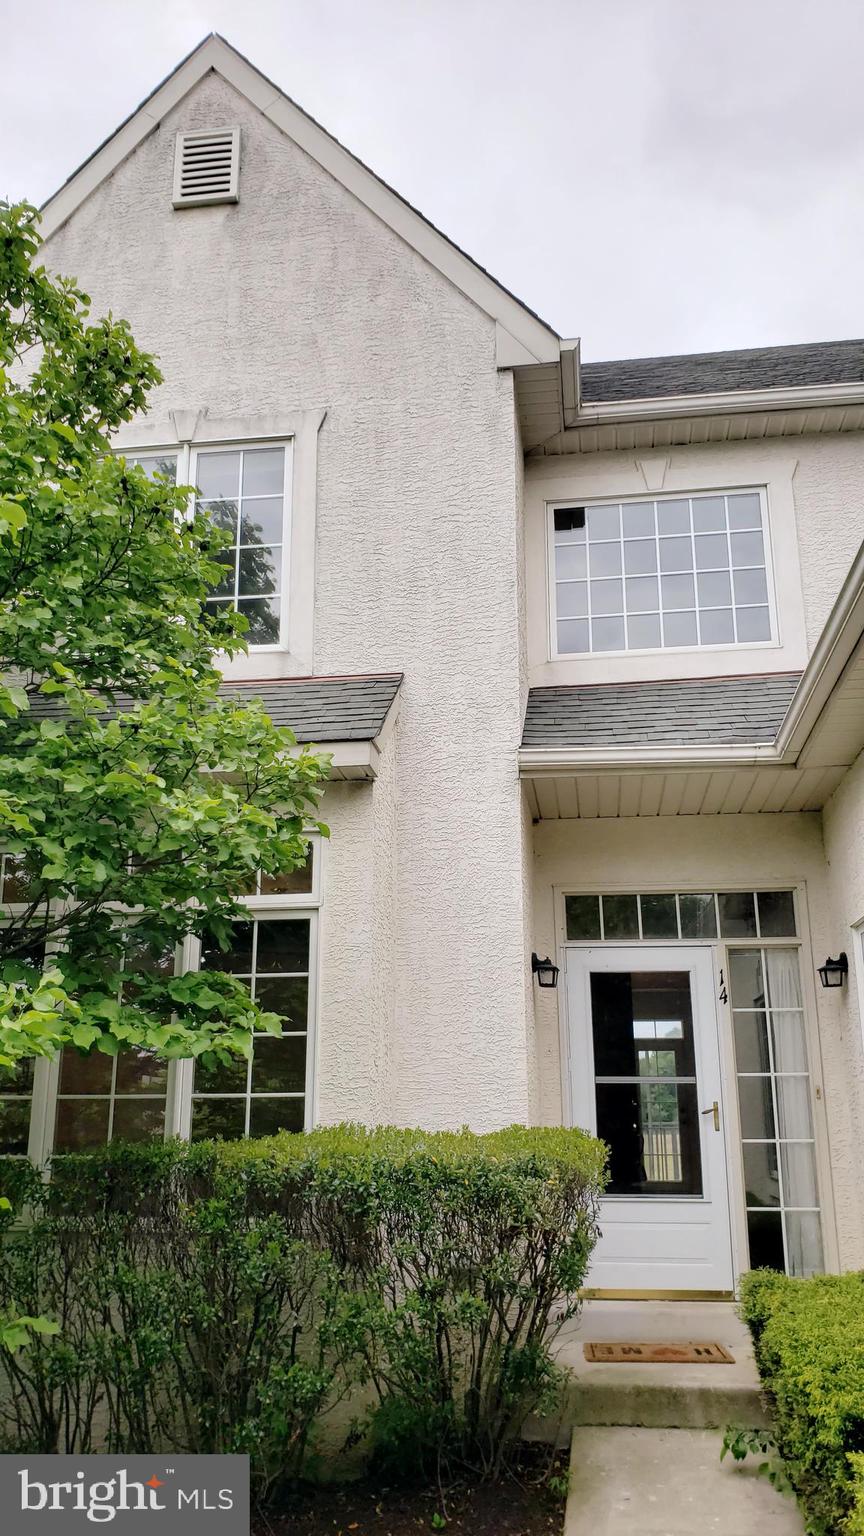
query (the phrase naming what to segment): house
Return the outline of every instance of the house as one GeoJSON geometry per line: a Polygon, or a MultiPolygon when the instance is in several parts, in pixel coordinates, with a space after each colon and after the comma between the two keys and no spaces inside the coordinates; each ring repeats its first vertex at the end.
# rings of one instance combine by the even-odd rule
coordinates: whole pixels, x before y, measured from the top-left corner
{"type": "Polygon", "coordinates": [[[29,1104],[5,1121],[34,1156],[115,1136],[253,1134],[345,1119],[488,1128],[517,1121],[590,1125],[610,1144],[612,1176],[591,1283],[602,1292],[727,1294],[751,1263],[803,1272],[864,1265],[862,990],[864,905],[864,341],[592,364],[367,169],[220,37],[209,36],[54,195],[43,209],[47,264],[77,277],[100,310],[124,315],[165,372],[150,413],[118,437],[117,450],[197,485],[203,500],[229,504],[237,559],[217,600],[238,605],[250,618],[250,654],[226,666],[226,689],[263,698],[273,717],[334,754],[323,814],[333,832],[292,881],[256,891],[229,963],[290,1020],[284,1041],[261,1041],[250,1065],[211,1074],[129,1058],[38,1063],[29,1104]]]}

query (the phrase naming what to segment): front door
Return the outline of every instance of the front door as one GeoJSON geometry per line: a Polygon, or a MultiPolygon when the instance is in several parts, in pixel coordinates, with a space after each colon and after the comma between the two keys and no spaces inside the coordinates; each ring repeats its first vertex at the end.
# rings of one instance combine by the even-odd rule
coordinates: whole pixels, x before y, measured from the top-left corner
{"type": "Polygon", "coordinates": [[[572,1121],[593,1131],[609,1145],[609,1183],[601,1207],[601,1235],[587,1280],[590,1287],[606,1291],[732,1291],[733,1279],[718,1039],[711,952],[706,947],[602,947],[567,951],[567,993],[570,1041],[572,1121]]]}

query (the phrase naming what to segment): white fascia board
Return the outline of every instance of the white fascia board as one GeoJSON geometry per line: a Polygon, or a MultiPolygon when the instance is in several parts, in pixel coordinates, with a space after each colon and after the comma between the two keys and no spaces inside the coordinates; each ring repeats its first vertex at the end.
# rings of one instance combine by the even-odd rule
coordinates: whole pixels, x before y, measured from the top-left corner
{"type": "Polygon", "coordinates": [[[215,71],[251,102],[258,110],[496,322],[530,362],[550,362],[559,359],[559,336],[504,288],[302,110],[220,36],[210,35],[45,205],[42,212],[42,232],[46,238],[65,222],[82,202],[211,69],[215,71]]]}
{"type": "Polygon", "coordinates": [[[864,632],[864,543],[862,543],[829,616],[779,729],[775,745],[784,760],[797,757],[803,749],[864,632]]]}
{"type": "Polygon", "coordinates": [[[563,776],[578,773],[630,772],[659,771],[679,769],[709,771],[758,766],[781,766],[782,760],[773,744],[716,746],[710,745],[680,747],[663,745],[623,748],[615,751],[606,746],[595,748],[521,748],[518,755],[520,777],[530,778],[563,776]]]}
{"type": "Polygon", "coordinates": [[[864,382],[816,385],[644,398],[592,403],[568,414],[566,425],[570,428],[659,419],[766,412],[864,403],[864,382]]]}

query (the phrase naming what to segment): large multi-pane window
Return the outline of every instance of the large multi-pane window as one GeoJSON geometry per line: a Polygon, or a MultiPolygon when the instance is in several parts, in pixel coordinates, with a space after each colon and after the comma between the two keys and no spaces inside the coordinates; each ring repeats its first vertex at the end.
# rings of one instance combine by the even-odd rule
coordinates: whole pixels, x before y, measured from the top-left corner
{"type": "Polygon", "coordinates": [[[552,528],[555,652],[560,655],[600,652],[741,645],[769,642],[774,638],[771,610],[767,531],[762,492],[748,491],[556,507],[551,510],[552,528]]]}
{"type": "Polygon", "coordinates": [[[193,1140],[217,1135],[226,1139],[274,1134],[278,1130],[301,1131],[305,1125],[310,957],[310,918],[297,916],[259,917],[234,925],[228,954],[216,946],[202,945],[201,965],[227,971],[242,980],[261,1007],[284,1016],[281,1035],[255,1035],[251,1058],[206,1068],[199,1062],[195,1066],[191,1128],[193,1140]]]}
{"type": "MultiPolygon", "coordinates": [[[[131,1141],[154,1139],[165,1135],[169,1064],[145,1050],[128,1049],[111,1058],[94,1050],[86,1055],[72,1048],[65,1048],[60,1057],[52,1146],[55,1152],[74,1151],[116,1139],[131,1141]]],[[[134,930],[130,928],[130,941],[124,968],[136,973],[170,976],[176,967],[173,946],[158,955],[134,943],[134,930]]],[[[127,997],[135,991],[133,980],[122,988],[127,997]]]]}
{"type": "Polygon", "coordinates": [[[240,611],[249,622],[247,638],[252,645],[278,644],[280,636],[280,621],[283,592],[283,547],[286,462],[284,447],[262,447],[198,452],[196,462],[196,481],[199,493],[198,505],[207,512],[215,524],[229,534],[231,543],[218,557],[225,569],[224,579],[212,594],[212,606],[228,605],[240,611]]]}
{"type": "MultiPolygon", "coordinates": [[[[188,939],[182,950],[154,954],[134,942],[134,914],[130,915],[123,993],[132,995],[140,972],[167,975],[176,969],[212,968],[238,976],[263,1008],[283,1017],[281,1035],[255,1035],[251,1060],[239,1057],[227,1065],[205,1068],[201,1062],[166,1062],[141,1049],[126,1050],[113,1057],[66,1047],[57,1059],[23,1063],[15,1072],[0,1073],[0,1154],[45,1156],[80,1150],[114,1140],[153,1140],[169,1135],[228,1138],[267,1135],[279,1129],[301,1131],[310,1124],[308,1089],[311,1073],[310,1041],[314,1006],[312,986],[320,889],[319,845],[313,839],[305,865],[280,876],[259,873],[244,901],[250,916],[234,925],[228,951],[207,940],[188,939]]],[[[0,866],[4,902],[20,906],[26,900],[17,863],[7,855],[0,866]]],[[[40,962],[41,954],[22,958],[40,962]]]]}
{"type": "Polygon", "coordinates": [[[287,596],[285,583],[290,456],[285,444],[260,445],[126,453],[127,462],[139,465],[152,478],[159,474],[173,483],[189,481],[197,487],[197,503],[228,536],[230,542],[217,558],[224,568],[224,578],[211,595],[209,606],[215,610],[224,605],[242,613],[248,621],[247,639],[250,646],[277,645],[284,642],[287,596]]]}

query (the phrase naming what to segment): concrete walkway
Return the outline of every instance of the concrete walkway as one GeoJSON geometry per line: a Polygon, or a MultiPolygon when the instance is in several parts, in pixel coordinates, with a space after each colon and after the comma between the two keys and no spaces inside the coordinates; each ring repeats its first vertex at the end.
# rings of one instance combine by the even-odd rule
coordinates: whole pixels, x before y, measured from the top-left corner
{"type": "Polygon", "coordinates": [[[720,1464],[721,1436],[715,1431],[685,1429],[619,1428],[583,1427],[573,1431],[570,1482],[563,1536],[684,1536],[705,1536],[706,1532],[728,1536],[802,1536],[804,1528],[793,1498],[780,1494],[748,1464],[735,1465],[729,1456],[720,1464]]]}

